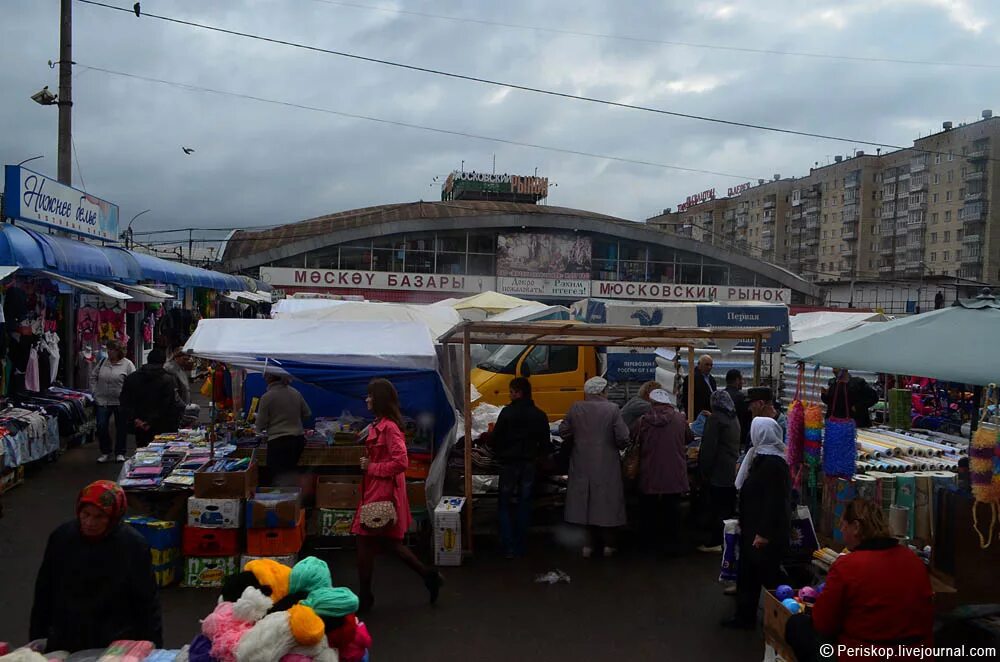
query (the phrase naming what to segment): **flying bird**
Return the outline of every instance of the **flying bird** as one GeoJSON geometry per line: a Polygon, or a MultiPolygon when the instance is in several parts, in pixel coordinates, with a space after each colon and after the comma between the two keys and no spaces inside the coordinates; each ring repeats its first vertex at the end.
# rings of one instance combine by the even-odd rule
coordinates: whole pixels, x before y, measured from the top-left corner
{"type": "Polygon", "coordinates": [[[136,17],[140,17],[141,13],[141,11],[140,2],[135,2],[134,5],[133,9],[136,16],[136,17]]]}
{"type": "Polygon", "coordinates": [[[182,151],[187,155],[189,155],[196,151],[195,150],[194,148],[182,147],[182,151]]]}

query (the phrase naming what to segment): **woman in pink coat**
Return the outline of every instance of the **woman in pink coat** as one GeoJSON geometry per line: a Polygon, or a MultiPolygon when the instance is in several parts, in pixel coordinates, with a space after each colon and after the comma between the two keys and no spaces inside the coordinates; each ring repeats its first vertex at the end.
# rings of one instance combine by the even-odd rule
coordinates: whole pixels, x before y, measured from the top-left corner
{"type": "Polygon", "coordinates": [[[409,465],[397,390],[386,379],[373,379],[368,386],[367,407],[375,416],[375,422],[370,426],[366,444],[366,456],[361,459],[361,468],[364,473],[362,484],[363,493],[352,527],[352,532],[357,538],[357,559],[360,584],[360,614],[374,607],[372,584],[375,559],[380,553],[391,553],[399,558],[423,578],[432,604],[436,603],[444,579],[438,572],[425,566],[402,541],[412,522],[406,489],[405,472],[409,465]],[[369,529],[361,523],[361,508],[366,504],[388,500],[395,506],[396,522],[380,529],[369,529]]]}

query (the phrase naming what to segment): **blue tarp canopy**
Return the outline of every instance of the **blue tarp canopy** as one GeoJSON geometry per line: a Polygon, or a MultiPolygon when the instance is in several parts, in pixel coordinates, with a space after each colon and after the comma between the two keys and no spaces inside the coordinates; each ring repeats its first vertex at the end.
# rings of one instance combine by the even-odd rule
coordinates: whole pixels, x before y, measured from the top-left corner
{"type": "Polygon", "coordinates": [[[34,238],[42,251],[46,267],[50,271],[70,277],[89,279],[114,279],[116,275],[109,259],[99,247],[77,240],[45,234],[31,230],[23,230],[34,238]]]}
{"type": "Polygon", "coordinates": [[[234,290],[241,291],[245,288],[245,283],[240,277],[199,268],[141,253],[131,252],[141,271],[143,279],[172,284],[185,287],[197,287],[222,291],[234,290]]]}
{"type": "Polygon", "coordinates": [[[19,267],[24,269],[39,270],[46,268],[45,260],[38,242],[27,232],[21,228],[12,224],[5,223],[0,225],[0,264],[19,267]]]}
{"type": "MultiPolygon", "coordinates": [[[[454,408],[437,369],[437,354],[426,325],[409,322],[320,321],[295,319],[281,320],[209,319],[201,321],[184,349],[193,355],[257,372],[272,371],[287,375],[304,384],[301,390],[316,415],[335,417],[346,411],[358,416],[368,416],[364,402],[369,381],[377,376],[389,379],[399,392],[403,414],[434,430],[435,445],[440,444],[455,424],[454,408]]],[[[263,393],[263,379],[259,377],[248,379],[246,392],[249,397],[263,393]]]]}
{"type": "Polygon", "coordinates": [[[121,248],[111,246],[107,246],[100,249],[111,264],[115,275],[115,279],[130,283],[135,283],[143,279],[143,273],[132,252],[121,248]]]}

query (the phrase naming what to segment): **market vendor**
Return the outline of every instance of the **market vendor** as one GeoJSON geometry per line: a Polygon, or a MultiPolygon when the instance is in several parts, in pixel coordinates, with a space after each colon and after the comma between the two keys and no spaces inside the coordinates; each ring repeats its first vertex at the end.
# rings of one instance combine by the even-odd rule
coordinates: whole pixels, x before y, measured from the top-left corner
{"type": "Polygon", "coordinates": [[[261,396],[256,417],[256,428],[259,434],[266,434],[267,438],[266,466],[269,476],[267,482],[272,485],[283,484],[295,471],[305,445],[303,422],[312,416],[310,409],[299,391],[289,385],[286,378],[276,373],[268,373],[265,377],[267,384],[267,391],[261,396]]]}
{"type": "MultiPolygon", "coordinates": [[[[786,626],[786,638],[800,662],[819,660],[820,637],[840,646],[855,647],[931,646],[933,633],[933,591],[926,566],[913,552],[892,537],[881,509],[868,499],[855,499],[846,505],[840,526],[844,541],[851,552],[837,559],[830,568],[824,588],[818,597],[810,615],[792,615],[786,626]]],[[[858,656],[840,655],[840,659],[866,659],[858,656]]]]}
{"type": "Polygon", "coordinates": [[[131,527],[120,523],[126,511],[125,492],[114,482],[100,479],[84,488],[77,499],[75,519],[59,527],[50,535],[37,578],[30,622],[31,640],[47,639],[47,651],[75,651],[104,648],[116,640],[149,640],[159,647],[162,643],[161,610],[152,568],[150,550],[143,538],[131,527]]]}

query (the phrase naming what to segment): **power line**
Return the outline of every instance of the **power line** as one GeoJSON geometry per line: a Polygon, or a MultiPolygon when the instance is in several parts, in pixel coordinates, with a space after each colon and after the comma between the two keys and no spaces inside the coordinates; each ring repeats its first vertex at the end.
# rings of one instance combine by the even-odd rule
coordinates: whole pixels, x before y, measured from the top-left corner
{"type": "Polygon", "coordinates": [[[71,135],[71,143],[79,177],[80,177],[83,192],[86,192],[87,188],[80,164],[79,158],[78,151],[75,144],[75,140],[71,135]]]}
{"type": "MultiPolygon", "coordinates": [[[[830,135],[692,114],[580,95],[478,77],[413,65],[314,46],[170,17],[142,12],[144,17],[196,28],[270,43],[412,71],[544,95],[596,104],[724,125],[833,141],[894,149],[904,149],[903,147],[886,143],[830,135]]],[[[133,9],[120,7],[95,0],[77,0],[81,3],[132,14],[133,9]]]]}
{"type": "Polygon", "coordinates": [[[545,33],[596,38],[640,43],[732,52],[801,57],[863,63],[881,63],[911,65],[955,67],[987,69],[1000,69],[1000,65],[985,63],[939,61],[881,57],[872,57],[812,52],[754,48],[671,40],[666,40],[555,28],[482,19],[451,16],[418,11],[377,6],[334,0],[313,0],[320,3],[358,9],[470,24],[535,31],[545,33]]]}
{"type": "Polygon", "coordinates": [[[369,121],[389,125],[497,143],[612,161],[694,173],[712,175],[741,180],[755,179],[750,176],[686,167],[649,161],[556,147],[423,125],[353,113],[349,113],[336,110],[211,88],[81,64],[77,64],[78,67],[111,75],[119,76],[176,87],[180,89],[215,94],[333,115],[346,118],[369,121]]]}

